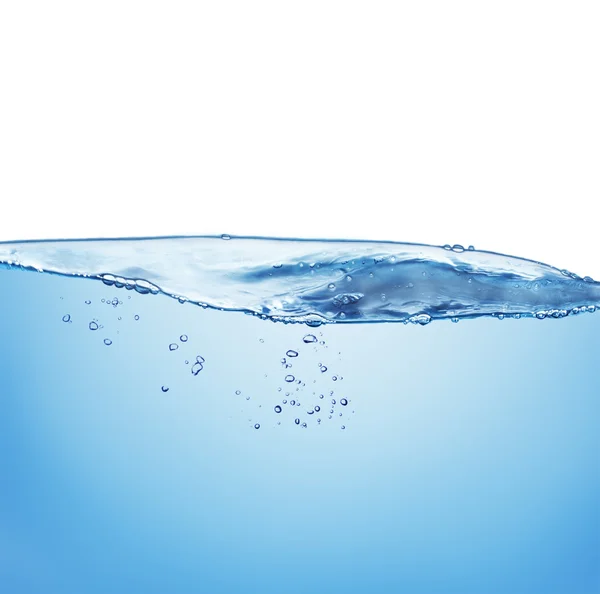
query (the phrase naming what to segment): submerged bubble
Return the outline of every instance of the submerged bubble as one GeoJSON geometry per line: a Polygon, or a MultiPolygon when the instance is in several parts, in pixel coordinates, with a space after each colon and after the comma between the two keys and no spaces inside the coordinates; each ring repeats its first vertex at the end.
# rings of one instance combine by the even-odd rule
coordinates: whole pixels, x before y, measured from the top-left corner
{"type": "Polygon", "coordinates": [[[95,321],[91,321],[93,322],[90,322],[88,327],[89,327],[90,330],[95,331],[97,330],[99,326],[98,325],[95,321]]]}
{"type": "Polygon", "coordinates": [[[197,376],[199,373],[203,368],[203,364],[206,360],[201,356],[199,354],[196,358],[196,361],[192,367],[191,370],[192,375],[197,376]]]}
{"type": "Polygon", "coordinates": [[[161,388],[162,392],[166,393],[167,392],[169,391],[169,387],[163,385],[161,388]]]}
{"type": "Polygon", "coordinates": [[[282,411],[282,407],[280,405],[276,405],[274,408],[274,411],[277,413],[281,413],[282,411]]]}
{"type": "Polygon", "coordinates": [[[288,350],[286,353],[287,356],[293,358],[298,356],[298,352],[297,352],[293,350],[288,350]]]}
{"type": "Polygon", "coordinates": [[[184,334],[180,336],[180,341],[185,343],[186,342],[188,341],[188,336],[184,334]]]}
{"type": "Polygon", "coordinates": [[[311,334],[304,335],[303,342],[308,344],[311,343],[317,342],[317,337],[311,334]]]}
{"type": "Polygon", "coordinates": [[[341,405],[345,406],[349,403],[348,402],[346,398],[342,398],[340,401],[341,405]]]}
{"type": "Polygon", "coordinates": [[[291,375],[286,375],[284,379],[285,379],[286,382],[290,383],[294,381],[295,379],[295,377],[294,376],[290,374],[291,375]]]}
{"type": "Polygon", "coordinates": [[[260,424],[258,423],[257,422],[254,426],[255,429],[259,429],[260,428],[260,424]]]}
{"type": "Polygon", "coordinates": [[[105,339],[104,340],[104,344],[108,346],[112,345],[112,340],[111,340],[107,338],[105,339]]]}
{"type": "Polygon", "coordinates": [[[172,351],[174,351],[178,349],[179,348],[177,344],[175,343],[171,343],[169,346],[169,350],[172,351]]]}
{"type": "Polygon", "coordinates": [[[240,390],[236,390],[235,393],[236,395],[240,395],[241,393],[241,391],[240,390]]]}
{"type": "Polygon", "coordinates": [[[71,316],[68,314],[67,314],[63,316],[62,319],[63,322],[70,322],[71,320],[71,316]]]}
{"type": "Polygon", "coordinates": [[[296,425],[299,425],[300,423],[300,419],[298,418],[296,418],[294,422],[295,422],[296,425]]]}
{"type": "Polygon", "coordinates": [[[86,304],[88,305],[91,304],[91,300],[86,300],[85,303],[86,304]]]}
{"type": "Polygon", "coordinates": [[[135,315],[134,318],[137,322],[140,318],[140,317],[139,315],[135,315]]]}

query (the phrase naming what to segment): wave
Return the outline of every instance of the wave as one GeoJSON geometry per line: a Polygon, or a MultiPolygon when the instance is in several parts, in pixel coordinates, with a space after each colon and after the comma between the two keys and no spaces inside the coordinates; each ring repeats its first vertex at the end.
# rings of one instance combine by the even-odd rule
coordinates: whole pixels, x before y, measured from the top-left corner
{"type": "Polygon", "coordinates": [[[555,318],[595,311],[600,305],[600,283],[536,261],[458,246],[438,246],[390,242],[232,237],[226,235],[219,237],[176,237],[29,241],[0,243],[0,266],[102,280],[107,285],[154,294],[162,293],[178,300],[220,310],[243,312],[275,321],[304,323],[318,325],[323,323],[396,322],[426,324],[433,320],[474,318],[483,316],[555,318]]]}

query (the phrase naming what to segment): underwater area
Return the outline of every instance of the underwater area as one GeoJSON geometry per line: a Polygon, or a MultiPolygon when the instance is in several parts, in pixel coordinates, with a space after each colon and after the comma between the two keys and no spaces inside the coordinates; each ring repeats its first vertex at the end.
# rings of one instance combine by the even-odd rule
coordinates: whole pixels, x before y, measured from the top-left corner
{"type": "Polygon", "coordinates": [[[469,248],[392,243],[221,237],[0,243],[0,588],[10,593],[227,593],[588,594],[600,591],[600,339],[600,282],[537,262],[469,248]]]}

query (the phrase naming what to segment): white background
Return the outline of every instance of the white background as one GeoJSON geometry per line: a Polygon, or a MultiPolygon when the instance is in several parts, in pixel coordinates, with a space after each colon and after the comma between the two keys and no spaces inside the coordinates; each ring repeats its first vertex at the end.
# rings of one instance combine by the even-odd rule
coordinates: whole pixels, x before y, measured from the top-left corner
{"type": "Polygon", "coordinates": [[[461,243],[541,260],[600,278],[596,210],[600,195],[600,4],[596,2],[280,2],[134,2],[29,2],[19,0],[0,4],[0,240],[43,238],[225,233],[259,235],[386,239],[434,243],[461,243]]]}

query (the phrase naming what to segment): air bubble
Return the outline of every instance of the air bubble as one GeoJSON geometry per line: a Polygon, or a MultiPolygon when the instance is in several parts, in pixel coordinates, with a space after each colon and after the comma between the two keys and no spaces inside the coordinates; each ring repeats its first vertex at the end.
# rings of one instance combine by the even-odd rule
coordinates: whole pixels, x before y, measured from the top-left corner
{"type": "Polygon", "coordinates": [[[174,351],[178,349],[179,348],[177,344],[175,343],[171,343],[169,346],[169,350],[172,351],[174,351]]]}
{"type": "Polygon", "coordinates": [[[169,391],[169,387],[163,385],[161,388],[162,392],[166,393],[167,392],[169,391]]]}
{"type": "Polygon", "coordinates": [[[318,341],[317,337],[311,334],[309,334],[304,336],[303,341],[304,343],[308,344],[313,343],[318,341]]]}
{"type": "Polygon", "coordinates": [[[134,318],[137,322],[140,318],[140,317],[139,315],[135,315],[134,318]]]}
{"type": "Polygon", "coordinates": [[[228,234],[222,234],[221,237],[222,240],[230,240],[231,238],[232,237],[228,234]]]}
{"type": "Polygon", "coordinates": [[[328,286],[328,289],[331,291],[335,290],[336,286],[334,283],[330,283],[328,286]]]}
{"type": "Polygon", "coordinates": [[[203,368],[203,364],[206,360],[201,356],[199,354],[196,358],[196,361],[192,367],[191,370],[192,375],[197,376],[199,373],[203,368]]]}
{"type": "Polygon", "coordinates": [[[98,325],[95,321],[93,321],[89,323],[89,328],[90,330],[95,331],[97,330],[99,326],[98,325]]]}
{"type": "Polygon", "coordinates": [[[108,346],[112,345],[112,340],[111,340],[107,338],[105,340],[104,338],[104,343],[107,347],[108,346]]]}
{"type": "Polygon", "coordinates": [[[290,383],[294,381],[295,379],[295,377],[294,376],[290,374],[291,375],[286,375],[284,379],[285,379],[286,382],[290,383]]]}
{"type": "Polygon", "coordinates": [[[67,314],[63,316],[62,319],[63,322],[70,322],[71,320],[71,316],[68,314],[67,314]]]}
{"type": "Polygon", "coordinates": [[[322,373],[326,372],[328,368],[324,365],[321,365],[320,370],[322,373]]]}
{"type": "Polygon", "coordinates": [[[298,356],[298,352],[297,352],[293,350],[288,350],[286,353],[287,356],[293,358],[298,356]]]}
{"type": "Polygon", "coordinates": [[[294,422],[295,422],[296,425],[299,425],[300,423],[300,419],[298,418],[296,418],[294,422]]]}
{"type": "Polygon", "coordinates": [[[91,304],[91,300],[86,300],[85,303],[86,304],[88,305],[91,304]]]}
{"type": "Polygon", "coordinates": [[[459,253],[461,253],[465,251],[465,249],[462,245],[458,244],[456,244],[452,246],[452,251],[459,253]]]}
{"type": "Polygon", "coordinates": [[[342,398],[340,401],[340,403],[342,406],[346,406],[348,403],[347,399],[346,398],[342,398]]]}
{"type": "Polygon", "coordinates": [[[240,390],[236,390],[235,393],[236,395],[240,395],[241,393],[241,391],[240,390]]]}
{"type": "Polygon", "coordinates": [[[314,410],[317,412],[321,411],[320,410],[320,405],[319,407],[318,405],[314,407],[314,410]]]}
{"type": "Polygon", "coordinates": [[[184,334],[180,336],[180,341],[184,343],[188,341],[188,336],[184,334]]]}
{"type": "Polygon", "coordinates": [[[277,413],[281,413],[282,411],[282,407],[280,405],[276,405],[274,408],[274,411],[277,413]]]}
{"type": "Polygon", "coordinates": [[[260,429],[260,424],[258,423],[257,422],[254,426],[254,427],[256,430],[260,429]]]}

